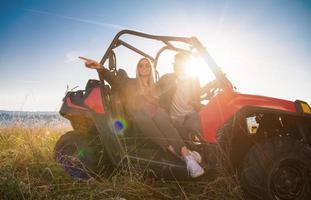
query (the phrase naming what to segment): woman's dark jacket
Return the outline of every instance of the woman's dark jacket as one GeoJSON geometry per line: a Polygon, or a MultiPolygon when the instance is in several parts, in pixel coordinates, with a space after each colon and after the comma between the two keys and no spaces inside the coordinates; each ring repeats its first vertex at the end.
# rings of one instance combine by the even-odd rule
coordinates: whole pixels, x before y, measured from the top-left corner
{"type": "Polygon", "coordinates": [[[139,93],[137,80],[134,78],[129,78],[126,73],[125,71],[118,70],[120,71],[116,73],[108,70],[104,68],[103,68],[99,70],[97,70],[100,78],[100,80],[104,80],[108,82],[111,87],[112,91],[117,92],[122,102],[126,109],[127,113],[132,113],[139,109],[139,105],[142,105],[143,101],[140,94],[139,93]]]}
{"type": "MultiPolygon", "coordinates": [[[[147,112],[152,113],[157,111],[159,106],[156,103],[149,100],[151,98],[145,99],[139,91],[138,83],[136,78],[129,78],[124,70],[119,70],[119,73],[112,72],[104,68],[98,70],[98,72],[100,79],[107,81],[110,85],[113,91],[117,91],[122,102],[126,109],[127,113],[133,113],[138,110],[147,108],[147,112]],[[148,106],[145,106],[147,100],[148,102],[148,106]],[[150,101],[152,105],[150,107],[150,101]]],[[[170,73],[172,74],[167,74],[160,78],[154,90],[153,95],[158,98],[160,106],[168,112],[170,111],[172,100],[176,91],[177,85],[176,81],[177,77],[174,73],[170,73]]],[[[194,79],[192,82],[193,88],[193,92],[192,96],[195,109],[200,108],[200,88],[198,80],[194,79]]]]}

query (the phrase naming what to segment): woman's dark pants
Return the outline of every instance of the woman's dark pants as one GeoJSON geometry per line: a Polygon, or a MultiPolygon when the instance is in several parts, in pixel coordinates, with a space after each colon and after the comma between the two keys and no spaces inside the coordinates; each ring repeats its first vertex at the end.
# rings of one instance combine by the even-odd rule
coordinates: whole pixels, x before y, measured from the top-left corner
{"type": "Polygon", "coordinates": [[[149,138],[154,142],[159,145],[163,148],[166,149],[171,145],[178,154],[180,154],[181,148],[185,145],[181,137],[176,129],[172,124],[170,117],[168,116],[166,112],[162,111],[157,112],[156,114],[151,117],[149,115],[142,111],[138,111],[133,114],[133,118],[134,122],[139,128],[145,137],[149,138]]]}

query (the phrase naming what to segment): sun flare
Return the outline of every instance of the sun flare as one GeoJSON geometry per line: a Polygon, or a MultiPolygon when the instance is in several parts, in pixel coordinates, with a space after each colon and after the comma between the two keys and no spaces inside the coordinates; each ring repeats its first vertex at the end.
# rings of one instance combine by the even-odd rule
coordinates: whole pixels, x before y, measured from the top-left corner
{"type": "Polygon", "coordinates": [[[192,57],[186,62],[185,66],[185,70],[186,74],[192,77],[196,77],[200,80],[200,84],[203,85],[211,81],[215,78],[213,74],[206,63],[203,58],[199,57],[192,57]]]}

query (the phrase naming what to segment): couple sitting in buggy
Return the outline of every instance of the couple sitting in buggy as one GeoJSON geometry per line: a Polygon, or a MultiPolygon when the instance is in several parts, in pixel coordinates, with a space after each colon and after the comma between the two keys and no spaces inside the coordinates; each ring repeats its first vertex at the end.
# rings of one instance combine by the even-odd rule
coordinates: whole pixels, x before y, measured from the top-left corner
{"type": "Polygon", "coordinates": [[[202,160],[201,156],[198,152],[189,150],[186,146],[182,138],[185,132],[192,131],[200,132],[199,118],[197,112],[200,108],[200,88],[199,81],[192,77],[187,76],[185,72],[184,66],[190,55],[184,52],[175,54],[174,68],[174,72],[163,76],[155,84],[155,74],[153,64],[149,59],[145,57],[139,60],[136,69],[136,78],[130,78],[124,73],[114,73],[105,68],[99,63],[93,60],[87,58],[79,57],[85,61],[85,67],[97,70],[101,80],[107,81],[113,89],[119,92],[122,102],[125,107],[127,113],[131,116],[132,120],[145,136],[149,138],[164,149],[167,150],[184,161],[191,176],[195,178],[204,174],[204,170],[199,164],[202,160]]]}

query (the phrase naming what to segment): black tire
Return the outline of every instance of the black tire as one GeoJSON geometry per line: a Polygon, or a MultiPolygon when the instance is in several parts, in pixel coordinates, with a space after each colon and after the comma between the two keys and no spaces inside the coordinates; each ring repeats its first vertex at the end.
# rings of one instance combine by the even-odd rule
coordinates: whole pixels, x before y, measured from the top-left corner
{"type": "Polygon", "coordinates": [[[76,131],[69,131],[60,137],[55,146],[54,151],[55,160],[60,164],[67,174],[74,178],[79,179],[88,179],[99,174],[103,168],[105,163],[107,162],[107,158],[104,152],[98,136],[94,134],[87,134],[76,131]]]}
{"type": "Polygon", "coordinates": [[[255,144],[250,150],[246,157],[245,157],[240,176],[241,183],[248,199],[277,200],[311,200],[310,187],[311,152],[308,146],[305,145],[301,142],[288,137],[275,137],[263,142],[255,144]]]}

